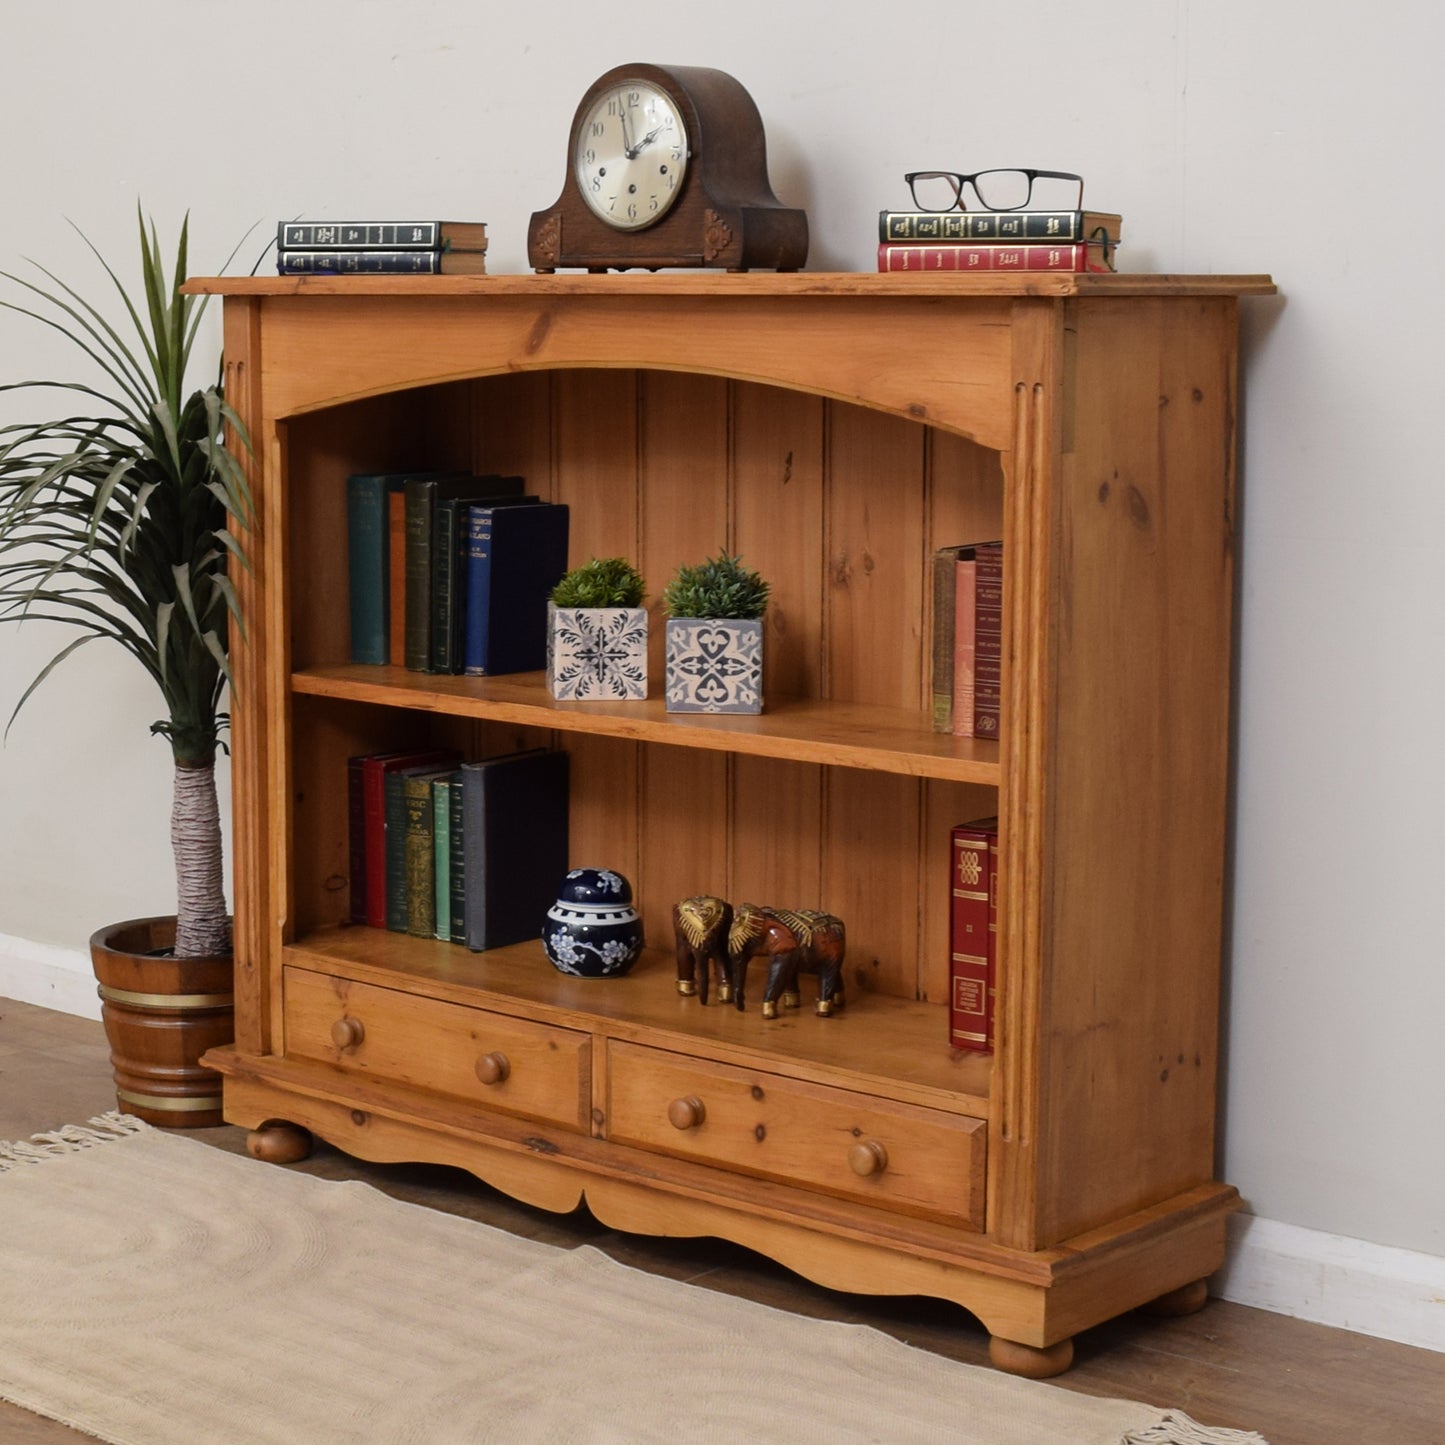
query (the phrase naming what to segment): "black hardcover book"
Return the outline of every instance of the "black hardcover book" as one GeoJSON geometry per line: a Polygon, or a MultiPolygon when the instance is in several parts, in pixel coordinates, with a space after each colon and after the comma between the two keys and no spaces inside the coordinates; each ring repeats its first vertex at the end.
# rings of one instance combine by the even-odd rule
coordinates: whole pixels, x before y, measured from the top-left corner
{"type": "Polygon", "coordinates": [[[554,587],[567,570],[570,512],[567,504],[541,503],[533,505],[500,507],[474,506],[468,507],[464,667],[467,674],[488,676],[541,670],[546,665],[548,600],[554,587]]]}
{"type": "Polygon", "coordinates": [[[467,507],[472,504],[505,505],[534,504],[539,498],[515,490],[525,484],[522,477],[483,476],[476,479],[480,486],[475,494],[437,497],[433,511],[431,562],[432,616],[431,654],[430,669],[436,673],[463,673],[467,537],[467,507]]]}
{"type": "Polygon", "coordinates": [[[432,671],[431,654],[433,585],[432,576],[435,513],[438,500],[449,496],[480,495],[499,500],[521,496],[523,478],[480,477],[466,472],[446,475],[409,478],[404,486],[405,510],[405,667],[417,671],[432,671]]]}
{"type": "Polygon", "coordinates": [[[465,932],[468,948],[479,951],[540,937],[546,913],[555,900],[568,867],[569,756],[561,750],[531,749],[462,765],[465,872],[465,932]]]}

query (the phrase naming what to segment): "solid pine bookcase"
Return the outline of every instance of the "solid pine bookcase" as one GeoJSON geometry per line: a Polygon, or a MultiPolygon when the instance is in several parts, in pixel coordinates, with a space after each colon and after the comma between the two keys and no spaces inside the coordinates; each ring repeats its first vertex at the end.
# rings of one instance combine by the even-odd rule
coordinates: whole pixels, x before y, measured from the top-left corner
{"type": "Polygon", "coordinates": [[[953,1299],[984,1322],[1002,1368],[1044,1376],[1068,1367],[1074,1333],[1137,1306],[1198,1307],[1237,1194],[1212,1178],[1230,711],[1238,298],[1273,293],[1268,277],[674,274],[192,280],[187,290],[225,295],[226,387],[254,442],[251,570],[235,575],[248,625],[233,654],[237,1041],[207,1058],[224,1076],[224,1110],[262,1158],[300,1157],[314,1134],[363,1159],[455,1164],[534,1207],[591,1212],[624,1231],[736,1240],[831,1288],[953,1299]],[[642,569],[655,601],[651,696],[646,703],[553,703],[541,674],[468,679],[348,664],[345,476],[435,466],[526,475],[530,491],[571,506],[571,561],[620,553],[642,569]],[[347,757],[389,748],[448,744],[476,757],[541,742],[571,754],[571,862],[613,868],[632,880],[651,946],[625,979],[565,978],[532,942],[490,952],[349,925],[347,757]],[[838,913],[848,925],[845,1010],[761,1018],[759,963],[746,1013],[675,992],[670,905],[693,893],[838,913]],[[761,717],[669,715],[663,706],[659,593],[674,568],[726,548],[771,579],[761,717]],[[930,730],[930,556],[937,546],[999,537],[1005,542],[1004,724],[995,743],[930,730]],[[952,1053],[947,1028],[950,827],[995,812],[1002,822],[996,1053],[952,1053]]]}

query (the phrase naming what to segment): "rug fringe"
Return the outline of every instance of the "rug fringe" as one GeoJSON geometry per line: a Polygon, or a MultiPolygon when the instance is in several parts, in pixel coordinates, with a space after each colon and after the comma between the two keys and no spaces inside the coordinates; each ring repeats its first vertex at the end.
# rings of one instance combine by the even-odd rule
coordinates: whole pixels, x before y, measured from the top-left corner
{"type": "Polygon", "coordinates": [[[1205,1427],[1181,1411],[1169,1410],[1156,1423],[1143,1429],[1128,1432],[1121,1439],[1118,1445],[1269,1445],[1264,1436],[1252,1431],[1205,1427]]]}
{"type": "Polygon", "coordinates": [[[33,1135],[27,1140],[0,1142],[0,1173],[25,1164],[33,1164],[146,1131],[151,1127],[139,1118],[115,1110],[89,1119],[87,1125],[67,1125],[57,1130],[33,1135]]]}

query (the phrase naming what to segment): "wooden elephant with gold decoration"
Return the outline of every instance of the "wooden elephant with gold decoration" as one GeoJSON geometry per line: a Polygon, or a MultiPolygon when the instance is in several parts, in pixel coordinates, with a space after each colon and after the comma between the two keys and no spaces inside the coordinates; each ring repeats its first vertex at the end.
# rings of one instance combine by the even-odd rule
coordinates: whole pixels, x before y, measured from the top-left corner
{"type": "Polygon", "coordinates": [[[685,996],[697,996],[704,1005],[708,1003],[711,974],[716,973],[720,1003],[730,1002],[732,993],[726,940],[733,921],[733,908],[725,899],[711,895],[695,895],[674,904],[672,914],[676,942],[677,992],[685,996]]]}
{"type": "Polygon", "coordinates": [[[819,990],[814,1012],[825,1018],[844,1006],[843,973],[846,939],[843,921],[830,913],[808,910],[776,909],[745,903],[736,907],[727,939],[733,1003],[743,1010],[747,964],[753,957],[766,956],[770,962],[761,1011],[765,1018],[776,1018],[780,1002],[784,1008],[800,1006],[798,979],[800,972],[818,975],[819,990]]]}

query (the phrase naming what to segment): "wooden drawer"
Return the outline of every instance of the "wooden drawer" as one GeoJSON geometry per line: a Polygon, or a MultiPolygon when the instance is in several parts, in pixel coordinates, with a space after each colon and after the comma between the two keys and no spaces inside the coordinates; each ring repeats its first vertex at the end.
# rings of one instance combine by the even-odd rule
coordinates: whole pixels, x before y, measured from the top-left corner
{"type": "Polygon", "coordinates": [[[544,1120],[586,1133],[590,1127],[590,1034],[547,1026],[500,1014],[295,968],[286,968],[284,986],[285,1049],[288,1056],[315,1059],[373,1077],[465,1098],[487,1107],[544,1120]]]}
{"type": "Polygon", "coordinates": [[[987,1126],[983,1121],[612,1040],[609,1046],[607,1132],[611,1139],[975,1229],[983,1228],[987,1126]]]}

